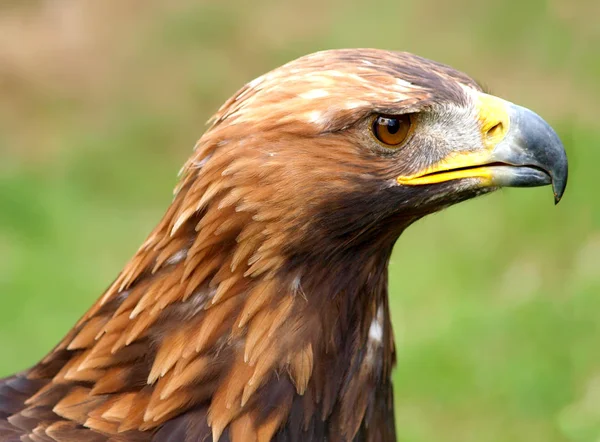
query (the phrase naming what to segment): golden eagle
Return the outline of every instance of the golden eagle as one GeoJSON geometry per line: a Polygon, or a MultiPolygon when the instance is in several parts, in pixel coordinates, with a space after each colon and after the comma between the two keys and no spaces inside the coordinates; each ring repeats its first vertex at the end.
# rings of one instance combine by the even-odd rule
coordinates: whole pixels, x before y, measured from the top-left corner
{"type": "Polygon", "coordinates": [[[114,282],[49,355],[32,368],[0,381],[0,441],[182,441],[395,441],[391,372],[394,365],[394,342],[388,305],[387,268],[394,243],[406,227],[429,213],[505,186],[525,187],[552,184],[557,203],[566,187],[567,163],[564,147],[551,127],[536,113],[485,93],[470,77],[447,66],[411,54],[369,49],[328,50],[299,58],[247,84],[219,109],[182,170],[172,205],[114,282]]]}

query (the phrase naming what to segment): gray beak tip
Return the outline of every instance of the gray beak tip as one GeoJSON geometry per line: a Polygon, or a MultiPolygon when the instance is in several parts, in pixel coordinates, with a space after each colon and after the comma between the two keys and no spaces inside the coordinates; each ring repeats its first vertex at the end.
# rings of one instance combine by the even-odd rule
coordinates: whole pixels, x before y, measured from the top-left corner
{"type": "Polygon", "coordinates": [[[512,145],[511,159],[518,165],[530,165],[544,170],[550,178],[554,195],[555,205],[560,201],[566,189],[568,172],[568,163],[566,153],[563,145],[555,131],[538,115],[531,110],[515,105],[511,105],[511,120],[512,128],[508,140],[512,145]]]}

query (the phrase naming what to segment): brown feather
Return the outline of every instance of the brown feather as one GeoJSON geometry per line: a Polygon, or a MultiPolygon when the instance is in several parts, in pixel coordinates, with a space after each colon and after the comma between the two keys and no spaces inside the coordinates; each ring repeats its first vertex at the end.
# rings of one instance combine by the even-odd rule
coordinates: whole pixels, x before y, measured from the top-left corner
{"type": "Polygon", "coordinates": [[[407,54],[370,50],[340,50],[314,54],[292,62],[244,86],[219,109],[183,169],[172,202],[161,220],[112,284],[51,353],[29,371],[0,381],[0,441],[158,441],[251,441],[393,441],[395,436],[391,375],[395,359],[387,297],[387,265],[394,242],[405,227],[426,213],[399,212],[402,204],[389,185],[404,166],[407,170],[428,159],[402,151],[395,158],[369,143],[368,116],[377,111],[409,112],[416,106],[459,105],[465,88],[479,89],[468,77],[447,67],[407,54]],[[372,338],[369,327],[379,330],[372,338]]]}

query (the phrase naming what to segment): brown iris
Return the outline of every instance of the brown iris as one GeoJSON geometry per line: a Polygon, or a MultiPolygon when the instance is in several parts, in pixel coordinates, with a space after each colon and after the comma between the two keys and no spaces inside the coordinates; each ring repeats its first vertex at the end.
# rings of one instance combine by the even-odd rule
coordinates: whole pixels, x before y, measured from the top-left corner
{"type": "Polygon", "coordinates": [[[408,136],[411,125],[411,120],[410,115],[397,115],[391,116],[379,115],[374,118],[373,125],[373,132],[376,138],[382,143],[388,147],[392,148],[396,148],[402,144],[408,136]]]}

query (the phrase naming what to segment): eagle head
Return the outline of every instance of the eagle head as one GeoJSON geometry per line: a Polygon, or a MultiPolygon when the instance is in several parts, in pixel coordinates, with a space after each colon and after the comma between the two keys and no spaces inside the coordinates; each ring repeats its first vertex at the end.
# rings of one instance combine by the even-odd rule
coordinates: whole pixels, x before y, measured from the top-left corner
{"type": "Polygon", "coordinates": [[[221,107],[185,169],[184,186],[191,180],[211,181],[211,193],[230,193],[224,204],[236,204],[238,210],[251,211],[255,219],[276,221],[271,234],[280,234],[288,255],[300,254],[302,260],[313,253],[322,258],[362,247],[379,249],[390,246],[408,224],[427,214],[472,197],[506,186],[538,186],[552,183],[556,202],[560,199],[566,186],[567,162],[563,147],[555,132],[534,112],[483,92],[480,86],[468,76],[449,67],[411,54],[369,49],[325,51],[302,57],[250,82],[221,107]]]}
{"type": "Polygon", "coordinates": [[[165,215],[107,291],[53,351],[34,368],[0,383],[0,434],[33,435],[31,440],[242,441],[296,440],[311,441],[395,441],[391,370],[394,364],[394,344],[388,307],[387,266],[394,242],[407,226],[424,216],[448,206],[504,186],[526,187],[552,184],[556,203],[561,198],[567,182],[567,161],[563,146],[552,128],[534,112],[484,92],[476,82],[453,68],[409,54],[370,49],[323,51],[297,59],[245,85],[219,109],[185,165],[172,202],[165,215]]]}

